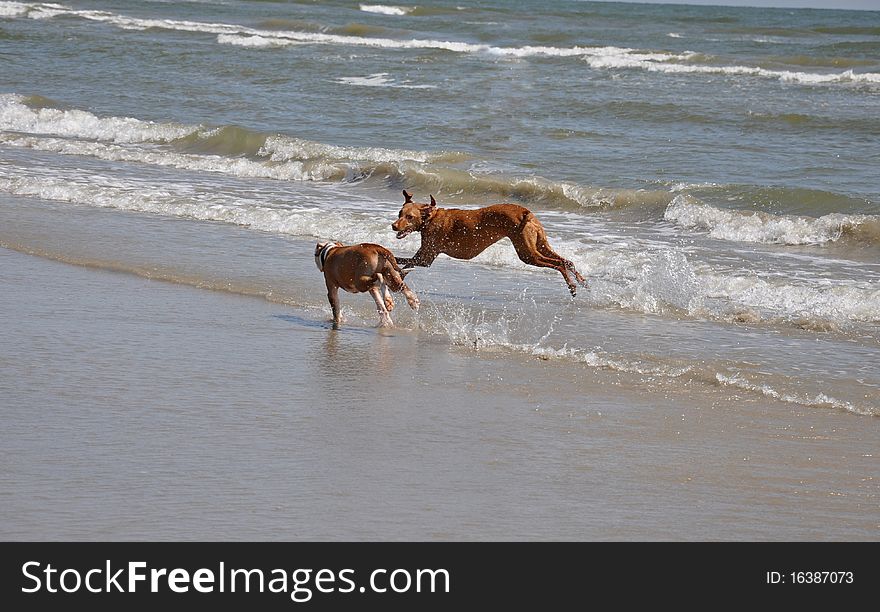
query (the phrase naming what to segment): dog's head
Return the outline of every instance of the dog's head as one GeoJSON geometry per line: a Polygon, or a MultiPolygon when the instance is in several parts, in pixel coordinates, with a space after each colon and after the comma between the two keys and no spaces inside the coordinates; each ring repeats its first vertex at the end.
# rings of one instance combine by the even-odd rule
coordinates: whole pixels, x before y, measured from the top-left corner
{"type": "Polygon", "coordinates": [[[324,242],[319,241],[316,245],[314,256],[315,256],[315,262],[320,272],[323,271],[325,261],[328,254],[332,249],[343,245],[339,242],[330,241],[324,242]]]}
{"type": "Polygon", "coordinates": [[[391,226],[397,233],[397,239],[402,239],[414,231],[421,231],[430,216],[436,207],[436,202],[432,194],[430,197],[430,204],[418,203],[412,201],[412,195],[405,190],[403,192],[405,199],[404,205],[399,212],[398,218],[391,226]]]}

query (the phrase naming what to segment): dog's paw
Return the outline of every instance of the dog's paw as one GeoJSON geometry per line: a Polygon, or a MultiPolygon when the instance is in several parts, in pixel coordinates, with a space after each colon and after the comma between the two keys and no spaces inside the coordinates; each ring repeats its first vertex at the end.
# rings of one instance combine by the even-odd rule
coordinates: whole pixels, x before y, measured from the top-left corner
{"type": "Polygon", "coordinates": [[[407,301],[409,305],[414,311],[418,311],[420,307],[420,302],[418,298],[414,298],[407,301]]]}

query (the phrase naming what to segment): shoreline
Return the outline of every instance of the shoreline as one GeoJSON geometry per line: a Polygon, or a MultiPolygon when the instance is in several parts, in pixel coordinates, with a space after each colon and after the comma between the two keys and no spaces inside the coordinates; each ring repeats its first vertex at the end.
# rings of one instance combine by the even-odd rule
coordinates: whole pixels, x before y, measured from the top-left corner
{"type": "Polygon", "coordinates": [[[3,330],[3,395],[9,399],[2,442],[14,459],[1,483],[9,516],[0,533],[4,539],[491,539],[633,540],[678,539],[878,539],[874,420],[818,409],[802,409],[753,398],[732,402],[692,388],[686,395],[669,388],[641,389],[624,375],[529,357],[467,350],[406,329],[386,331],[352,325],[335,332],[312,312],[260,300],[62,264],[1,249],[4,284],[3,310],[17,323],[3,330]]]}
{"type": "MultiPolygon", "coordinates": [[[[648,389],[659,381],[678,385],[680,391],[696,387],[732,398],[771,400],[809,409],[827,409],[870,417],[878,415],[880,395],[870,363],[876,358],[876,338],[755,323],[742,324],[676,315],[650,315],[604,305],[600,277],[576,299],[570,299],[553,272],[512,270],[447,259],[430,268],[420,269],[409,278],[424,304],[420,316],[405,308],[395,311],[395,320],[405,329],[440,338],[441,342],[527,358],[568,362],[568,367],[589,366],[593,377],[609,369],[648,389]]],[[[0,211],[0,246],[57,261],[236,295],[249,296],[303,310],[318,318],[330,314],[322,282],[312,262],[313,243],[306,239],[229,224],[12,197],[0,211]]],[[[374,326],[376,315],[368,298],[347,294],[342,296],[343,310],[352,323],[366,327],[374,326]]]]}

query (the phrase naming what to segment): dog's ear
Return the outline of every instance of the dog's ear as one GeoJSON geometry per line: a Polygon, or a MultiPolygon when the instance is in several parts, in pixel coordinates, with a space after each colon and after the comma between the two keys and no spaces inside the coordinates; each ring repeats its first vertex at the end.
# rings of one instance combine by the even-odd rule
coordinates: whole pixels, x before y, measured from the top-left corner
{"type": "Polygon", "coordinates": [[[402,191],[403,195],[405,198],[404,204],[413,202],[412,201],[412,194],[409,193],[405,190],[402,191]]]}
{"type": "Polygon", "coordinates": [[[432,207],[436,206],[437,204],[432,194],[430,197],[430,202],[432,207]]]}

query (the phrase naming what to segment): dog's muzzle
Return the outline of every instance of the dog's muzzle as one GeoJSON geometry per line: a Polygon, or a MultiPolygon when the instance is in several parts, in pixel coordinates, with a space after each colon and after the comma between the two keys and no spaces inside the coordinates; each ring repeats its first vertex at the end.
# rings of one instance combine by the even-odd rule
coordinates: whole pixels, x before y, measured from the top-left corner
{"type": "Polygon", "coordinates": [[[408,235],[414,231],[414,229],[410,227],[410,228],[405,229],[397,232],[396,237],[397,239],[401,239],[406,237],[408,235]]]}

